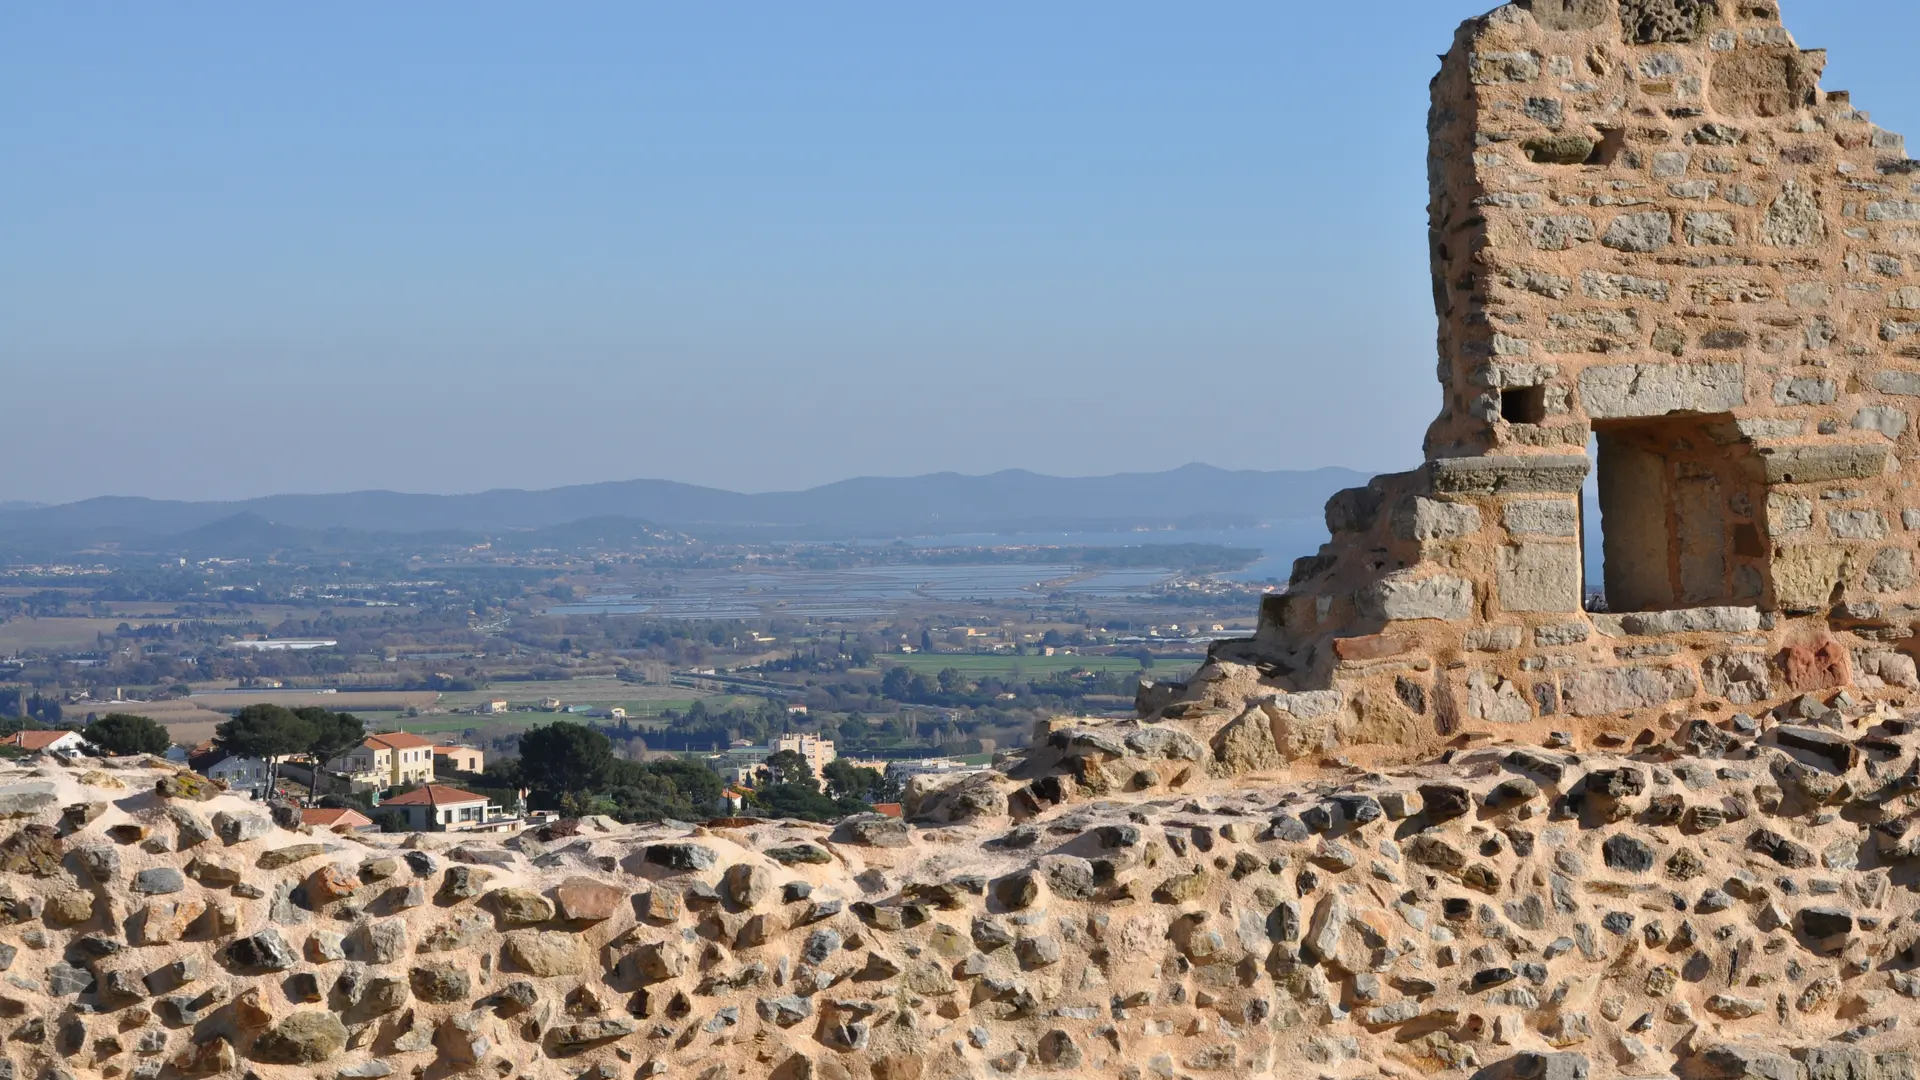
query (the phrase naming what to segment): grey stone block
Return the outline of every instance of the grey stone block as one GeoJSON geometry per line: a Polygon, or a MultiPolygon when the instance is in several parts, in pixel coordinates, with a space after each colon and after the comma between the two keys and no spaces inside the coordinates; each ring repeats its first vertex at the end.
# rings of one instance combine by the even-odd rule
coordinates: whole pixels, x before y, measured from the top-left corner
{"type": "Polygon", "coordinates": [[[1540,56],[1531,52],[1505,51],[1489,51],[1470,54],[1468,60],[1470,77],[1476,85],[1491,85],[1533,81],[1540,76],[1540,56]]]}
{"type": "Polygon", "coordinates": [[[1834,536],[1841,539],[1856,540],[1878,540],[1884,538],[1887,528],[1886,518],[1878,511],[1865,509],[1830,510],[1827,514],[1827,523],[1834,536]]]}
{"type": "Polygon", "coordinates": [[[1541,543],[1526,543],[1504,548],[1501,553],[1497,576],[1497,590],[1501,609],[1514,612],[1576,612],[1580,610],[1581,554],[1579,547],[1571,544],[1541,543]]]}
{"type": "Polygon", "coordinates": [[[1442,458],[1428,464],[1434,492],[1465,495],[1573,493],[1579,492],[1591,465],[1585,455],[1534,455],[1518,456],[1442,458]]]}
{"type": "Polygon", "coordinates": [[[1572,1052],[1529,1052],[1518,1054],[1483,1068],[1473,1075],[1472,1080],[1587,1080],[1590,1067],[1589,1059],[1583,1054],[1572,1052]]]}
{"type": "Polygon", "coordinates": [[[1583,293],[1590,298],[1609,301],[1619,301],[1625,299],[1645,299],[1663,302],[1669,298],[1670,284],[1663,280],[1644,278],[1629,274],[1610,274],[1592,270],[1583,271],[1581,285],[1583,293]]]}
{"type": "Polygon", "coordinates": [[[1873,387],[1880,392],[1900,396],[1913,396],[1920,397],[1920,372],[1885,370],[1872,373],[1871,380],[1873,387]]]}
{"type": "Polygon", "coordinates": [[[1594,366],[1581,371],[1578,382],[1582,404],[1591,418],[1626,418],[1659,416],[1677,412],[1718,413],[1743,405],[1746,401],[1745,368],[1737,363],[1705,364],[1627,364],[1594,366]]]}
{"type": "Polygon", "coordinates": [[[1493,673],[1475,672],[1467,679],[1468,713],[1470,718],[1497,723],[1528,723],[1534,719],[1534,712],[1523,691],[1514,683],[1493,673]]]}
{"type": "Polygon", "coordinates": [[[1910,425],[1910,414],[1890,406],[1869,406],[1858,411],[1850,424],[1854,430],[1873,431],[1892,439],[1898,439],[1910,425]]]}
{"type": "Polygon", "coordinates": [[[1571,622],[1537,627],[1534,631],[1534,641],[1536,646],[1545,648],[1558,647],[1584,642],[1591,636],[1591,627],[1585,623],[1571,622]]]}
{"type": "Polygon", "coordinates": [[[1610,636],[1656,636],[1666,634],[1705,632],[1728,633],[1750,633],[1760,628],[1761,614],[1757,608],[1722,606],[1696,608],[1657,612],[1595,616],[1595,625],[1610,636]]]}
{"type": "Polygon", "coordinates": [[[1876,553],[1866,570],[1865,583],[1870,591],[1881,593],[1899,592],[1908,589],[1914,582],[1914,565],[1911,553],[1903,549],[1885,548],[1876,553]]]}
{"type": "Polygon", "coordinates": [[[1414,497],[1397,506],[1390,521],[1394,535],[1401,540],[1431,541],[1451,539],[1476,533],[1483,527],[1479,508],[1469,503],[1455,503],[1414,497]]]}
{"type": "Polygon", "coordinates": [[[1779,248],[1800,248],[1818,244],[1826,238],[1827,229],[1817,201],[1811,194],[1790,181],[1783,191],[1770,205],[1761,226],[1760,237],[1763,243],[1779,248]]]}
{"type": "Polygon", "coordinates": [[[1579,506],[1571,499],[1510,500],[1502,508],[1503,523],[1508,531],[1517,536],[1545,536],[1569,538],[1579,535],[1579,506]]]}
{"type": "Polygon", "coordinates": [[[1757,653],[1728,653],[1708,657],[1702,664],[1703,682],[1708,692],[1737,705],[1754,704],[1766,700],[1772,696],[1771,676],[1766,655],[1757,653]]]}
{"type": "Polygon", "coordinates": [[[1846,479],[1871,479],[1885,474],[1890,450],[1886,445],[1847,444],[1821,445],[1760,448],[1749,461],[1749,469],[1758,473],[1758,478],[1768,484],[1804,484],[1846,479]]]}
{"type": "Polygon", "coordinates": [[[1388,577],[1360,591],[1355,597],[1356,607],[1367,617],[1392,621],[1407,621],[1431,619],[1457,621],[1471,618],[1475,612],[1473,583],[1464,579],[1442,576],[1420,579],[1404,573],[1388,577]]]}
{"type": "Polygon", "coordinates": [[[1678,668],[1628,667],[1579,672],[1569,676],[1563,682],[1562,694],[1568,712],[1577,717],[1595,717],[1664,705],[1670,702],[1690,698],[1697,692],[1697,685],[1690,673],[1678,668]]]}
{"type": "MultiPolygon", "coordinates": [[[[1737,234],[1731,217],[1724,212],[1696,211],[1685,214],[1683,221],[1683,233],[1689,246],[1725,246],[1737,243],[1737,234]]],[[[1711,193],[1713,185],[1709,183],[1696,197],[1704,197],[1711,193]]]]}
{"type": "Polygon", "coordinates": [[[1602,238],[1602,245],[1617,250],[1635,253],[1652,253],[1663,249],[1671,243],[1674,222],[1672,215],[1664,211],[1627,214],[1615,218],[1602,238]]]}
{"type": "Polygon", "coordinates": [[[1337,534],[1344,532],[1364,532],[1372,528],[1377,519],[1382,500],[1381,492],[1368,487],[1341,490],[1331,497],[1325,506],[1324,516],[1330,533],[1337,534]]]}
{"type": "Polygon", "coordinates": [[[1535,248],[1552,251],[1564,251],[1593,240],[1596,234],[1593,222],[1583,215],[1545,215],[1528,219],[1529,241],[1535,248]]]}
{"type": "Polygon", "coordinates": [[[1790,377],[1776,382],[1773,393],[1774,404],[1781,407],[1826,404],[1834,402],[1838,389],[1832,379],[1812,377],[1790,377]]]}

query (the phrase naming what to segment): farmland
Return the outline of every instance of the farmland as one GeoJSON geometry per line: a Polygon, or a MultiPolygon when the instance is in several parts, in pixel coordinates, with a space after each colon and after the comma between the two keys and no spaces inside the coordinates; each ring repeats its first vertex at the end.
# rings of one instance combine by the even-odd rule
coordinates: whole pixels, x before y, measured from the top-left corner
{"type": "Polygon", "coordinates": [[[489,701],[505,700],[510,712],[534,711],[546,700],[559,700],[563,706],[585,706],[598,710],[614,707],[626,708],[631,713],[650,712],[656,714],[669,708],[684,709],[695,699],[707,696],[686,687],[626,681],[616,678],[580,678],[549,682],[498,682],[483,691],[448,692],[440,695],[437,704],[442,709],[452,711],[472,710],[489,701]]]}
{"type": "Polygon", "coordinates": [[[242,690],[195,693],[189,701],[212,711],[231,712],[252,704],[272,704],[287,708],[317,707],[339,712],[395,712],[432,707],[442,695],[432,691],[357,691],[321,692],[294,690],[242,690]]]}
{"type": "Polygon", "coordinates": [[[70,617],[48,617],[44,618],[16,618],[0,623],[0,653],[40,648],[51,649],[93,649],[101,635],[112,635],[124,621],[139,626],[143,620],[133,619],[70,617]]]}
{"type": "MultiPolygon", "coordinates": [[[[73,614],[0,618],[0,654],[37,650],[92,650],[103,637],[111,639],[125,626],[136,629],[157,624],[178,624],[187,617],[175,612],[177,605],[160,603],[111,603],[94,606],[91,614],[73,614]]],[[[272,625],[296,613],[297,609],[282,606],[262,605],[218,614],[192,616],[192,622],[237,625],[248,623],[272,625]]]]}
{"type": "Polygon", "coordinates": [[[598,550],[526,552],[518,541],[496,551],[479,548],[411,563],[314,557],[103,565],[91,576],[20,572],[0,586],[0,712],[68,723],[116,710],[152,715],[189,746],[205,740],[226,717],[255,702],[353,713],[373,731],[402,729],[509,755],[522,732],[558,720],[592,724],[645,750],[701,748],[791,730],[818,731],[854,750],[962,754],[1023,743],[1035,716],[1111,712],[1131,702],[1138,677],[1176,678],[1195,664],[1209,632],[1237,629],[1228,606],[1253,595],[1245,585],[1181,576],[1143,550],[1118,558],[1041,548],[926,551],[910,547],[679,544],[611,554],[598,550]],[[238,636],[330,640],[327,648],[277,651],[233,648],[238,636]]]}
{"type": "Polygon", "coordinates": [[[1055,673],[1077,671],[1135,673],[1143,670],[1138,660],[1130,656],[1090,656],[1072,655],[1038,656],[1032,655],[919,653],[884,657],[884,663],[906,667],[917,673],[933,674],[951,668],[968,677],[1044,678],[1055,673]]]}

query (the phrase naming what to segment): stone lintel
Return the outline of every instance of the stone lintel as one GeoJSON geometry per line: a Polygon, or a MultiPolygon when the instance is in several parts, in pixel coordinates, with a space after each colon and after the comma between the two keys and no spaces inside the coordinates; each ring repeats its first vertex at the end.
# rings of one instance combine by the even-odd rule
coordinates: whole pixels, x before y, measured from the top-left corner
{"type": "Polygon", "coordinates": [[[1582,403],[1588,416],[1594,419],[1652,418],[1675,413],[1724,413],[1745,403],[1745,368],[1739,363],[1696,364],[1669,363],[1595,365],[1579,372],[1578,381],[1582,403]]]}
{"type": "Polygon", "coordinates": [[[1485,495],[1523,493],[1578,493],[1591,467],[1586,455],[1518,455],[1436,459],[1428,463],[1433,489],[1438,494],[1485,495]]]}

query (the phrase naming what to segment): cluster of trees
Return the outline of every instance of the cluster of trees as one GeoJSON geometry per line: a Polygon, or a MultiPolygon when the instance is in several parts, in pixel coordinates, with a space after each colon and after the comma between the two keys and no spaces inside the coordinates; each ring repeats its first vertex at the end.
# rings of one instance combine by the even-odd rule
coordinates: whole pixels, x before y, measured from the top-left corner
{"type": "Polygon", "coordinates": [[[719,777],[700,763],[674,759],[639,763],[616,757],[608,736],[590,727],[560,720],[526,732],[519,739],[519,757],[489,764],[484,775],[493,786],[530,789],[531,808],[557,810],[569,816],[601,813],[624,822],[671,820],[702,821],[715,817],[723,787],[719,777]]]}
{"type": "Polygon", "coordinates": [[[693,621],[681,620],[667,621],[615,616],[555,616],[542,618],[517,618],[504,636],[523,648],[565,656],[624,654],[630,659],[658,661],[671,667],[705,663],[713,652],[728,650],[747,639],[756,625],[736,620],[693,621]]]}
{"type": "Polygon", "coordinates": [[[1109,671],[1080,674],[1058,670],[1042,678],[1022,678],[1015,674],[971,680],[955,668],[944,668],[932,677],[902,665],[887,666],[878,686],[880,697],[891,701],[948,708],[984,708],[1010,693],[1022,707],[1058,708],[1088,695],[1131,695],[1138,684],[1137,674],[1109,671]]]}
{"type": "MultiPolygon", "coordinates": [[[[861,698],[844,714],[819,710],[802,729],[837,742],[842,752],[976,753],[982,739],[1009,746],[1029,727],[1031,719],[1010,708],[978,708],[945,716],[914,709],[891,709],[878,697],[871,699],[875,714],[863,710],[869,699],[861,698]]],[[[669,710],[661,716],[666,728],[643,731],[628,722],[618,721],[596,729],[631,750],[636,742],[647,749],[674,752],[709,752],[726,748],[735,738],[761,745],[773,734],[796,730],[795,720],[780,702],[767,702],[717,711],[696,700],[685,713],[669,710]]],[[[1129,695],[1134,687],[1128,682],[1123,689],[1129,695]]],[[[1032,706],[1035,699],[1025,698],[1024,705],[1032,706]]],[[[1016,706],[1022,702],[995,703],[1016,706]]]]}
{"type": "MultiPolygon", "coordinates": [[[[530,804],[534,809],[554,809],[571,816],[598,813],[626,822],[671,820],[702,821],[718,814],[724,786],[719,776],[699,761],[665,759],[641,763],[615,757],[611,740],[601,730],[560,720],[524,733],[519,740],[519,757],[489,764],[485,776],[494,787],[531,789],[530,804]]],[[[787,751],[771,755],[750,798],[751,804],[769,815],[825,821],[868,809],[872,802],[898,797],[878,771],[837,760],[826,767],[824,781],[813,776],[800,754],[787,751]]]]}
{"type": "Polygon", "coordinates": [[[54,617],[92,614],[92,606],[77,600],[68,591],[57,589],[43,589],[23,596],[0,597],[0,616],[54,617]]]}
{"type": "Polygon", "coordinates": [[[171,736],[163,726],[148,717],[122,713],[111,713],[92,721],[80,734],[91,744],[110,755],[163,754],[172,746],[171,736]]]}
{"type": "Polygon", "coordinates": [[[56,723],[62,719],[63,710],[59,701],[19,687],[0,688],[0,716],[31,720],[49,724],[56,723]]]}
{"type": "MultiPolygon", "coordinates": [[[[761,744],[772,734],[790,729],[792,722],[784,703],[762,700],[751,706],[717,710],[708,707],[704,701],[695,700],[685,712],[669,710],[661,716],[666,722],[665,730],[645,733],[646,746],[652,749],[679,752],[709,751],[717,747],[723,749],[735,738],[761,744]]],[[[630,725],[620,725],[608,733],[625,741],[641,737],[630,725]]]]}
{"type": "Polygon", "coordinates": [[[457,677],[442,673],[432,673],[421,676],[410,676],[399,681],[398,688],[406,691],[469,692],[480,689],[480,684],[474,679],[457,677]]]}
{"type": "Polygon", "coordinates": [[[231,719],[215,727],[214,745],[227,753],[270,761],[289,756],[304,760],[312,771],[316,787],[321,786],[325,762],[360,744],[367,737],[363,722],[355,716],[315,707],[291,709],[269,704],[258,704],[245,707],[231,719]]]}
{"type": "Polygon", "coordinates": [[[874,769],[854,766],[843,760],[830,761],[823,769],[823,777],[815,778],[803,756],[793,751],[780,751],[770,756],[761,768],[760,782],[748,793],[749,804],[771,816],[825,821],[869,810],[872,803],[895,799],[899,793],[890,787],[881,773],[874,769]]]}

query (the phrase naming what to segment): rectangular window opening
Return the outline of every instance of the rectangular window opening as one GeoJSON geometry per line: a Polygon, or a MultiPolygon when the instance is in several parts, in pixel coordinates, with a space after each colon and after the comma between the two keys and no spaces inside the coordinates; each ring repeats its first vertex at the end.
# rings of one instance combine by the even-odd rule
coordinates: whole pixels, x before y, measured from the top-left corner
{"type": "Polygon", "coordinates": [[[1764,492],[1741,467],[1747,449],[1718,437],[1730,418],[1715,416],[1670,416],[1596,424],[1590,452],[1596,462],[1582,514],[1582,540],[1587,550],[1589,610],[1619,612],[1653,611],[1695,607],[1752,605],[1760,600],[1768,549],[1753,518],[1756,503],[1764,504],[1764,492]]]}
{"type": "Polygon", "coordinates": [[[1542,424],[1546,417],[1546,386],[1533,386],[1501,390],[1500,401],[1502,419],[1511,424],[1542,424]]]}

